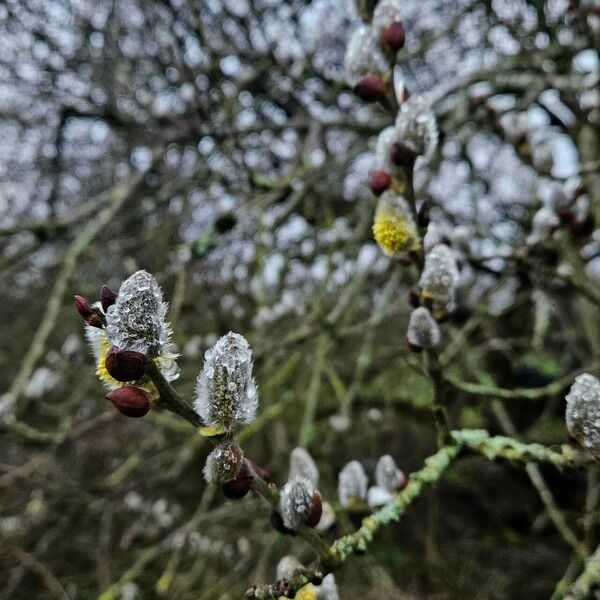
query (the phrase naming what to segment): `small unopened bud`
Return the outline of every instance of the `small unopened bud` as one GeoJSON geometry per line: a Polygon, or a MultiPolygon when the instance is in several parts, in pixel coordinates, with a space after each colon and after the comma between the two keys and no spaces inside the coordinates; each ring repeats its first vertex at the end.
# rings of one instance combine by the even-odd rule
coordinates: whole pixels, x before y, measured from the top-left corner
{"type": "Polygon", "coordinates": [[[85,297],[75,294],[74,299],[76,310],[88,325],[98,328],[102,328],[104,324],[104,318],[99,309],[93,307],[85,297]]]}
{"type": "Polygon", "coordinates": [[[348,463],[339,473],[338,486],[338,494],[340,503],[343,507],[347,507],[365,500],[367,494],[368,478],[362,466],[358,461],[355,460],[348,463]]]}
{"type": "Polygon", "coordinates": [[[279,511],[272,507],[270,511],[269,518],[271,524],[275,530],[285,535],[295,536],[297,532],[292,529],[287,528],[284,523],[283,519],[279,511]]]}
{"type": "Polygon", "coordinates": [[[389,172],[385,170],[381,169],[374,169],[369,174],[369,184],[370,188],[374,195],[379,196],[391,187],[392,182],[392,178],[389,172]]]}
{"type": "Polygon", "coordinates": [[[100,299],[103,310],[106,312],[108,308],[116,302],[117,297],[117,293],[115,292],[107,286],[103,285],[101,289],[100,295],[100,299]]]}
{"type": "Polygon", "coordinates": [[[423,201],[420,206],[417,215],[417,223],[419,227],[424,229],[428,227],[430,222],[430,206],[427,201],[423,201]]]}
{"type": "Polygon", "coordinates": [[[218,445],[207,457],[204,469],[204,476],[207,482],[213,484],[224,484],[236,478],[239,474],[243,464],[244,455],[240,445],[234,442],[227,442],[218,445]]]}
{"type": "Polygon", "coordinates": [[[566,397],[566,422],[569,433],[574,438],[583,446],[596,456],[600,456],[600,381],[591,374],[585,373],[577,377],[566,397]]]}
{"type": "Polygon", "coordinates": [[[89,301],[84,297],[79,295],[75,295],[74,298],[75,306],[77,311],[83,319],[87,321],[87,320],[93,313],[92,307],[89,301]]]}
{"type": "Polygon", "coordinates": [[[356,95],[365,102],[374,102],[384,99],[386,92],[386,87],[381,77],[377,75],[368,75],[361,78],[356,84],[353,89],[356,95]]]}
{"type": "Polygon", "coordinates": [[[243,498],[251,489],[252,480],[252,476],[245,474],[240,474],[234,479],[222,485],[221,489],[224,495],[229,499],[235,500],[243,498]]]}
{"type": "Polygon", "coordinates": [[[107,353],[105,361],[106,368],[111,377],[121,382],[137,381],[144,375],[148,361],[147,355],[139,352],[126,350],[120,351],[114,345],[107,353]]]}
{"type": "Polygon", "coordinates": [[[413,149],[401,142],[396,142],[391,146],[390,157],[393,163],[398,166],[407,167],[413,164],[416,159],[417,155],[413,149]]]}
{"type": "Polygon", "coordinates": [[[396,21],[387,26],[382,33],[381,39],[384,44],[394,51],[398,51],[404,47],[406,39],[406,34],[402,21],[396,21]]]}
{"type": "Polygon", "coordinates": [[[140,388],[132,386],[126,386],[116,389],[107,394],[106,398],[110,400],[113,404],[123,415],[136,418],[141,417],[147,414],[150,408],[150,395],[145,391],[140,388]]]}
{"type": "MultiPolygon", "coordinates": [[[[296,530],[312,516],[313,508],[315,501],[315,492],[313,484],[307,479],[303,477],[297,477],[292,480],[287,482],[282,489],[280,495],[279,508],[285,527],[296,530]]],[[[317,501],[320,507],[320,495],[317,501]]]]}

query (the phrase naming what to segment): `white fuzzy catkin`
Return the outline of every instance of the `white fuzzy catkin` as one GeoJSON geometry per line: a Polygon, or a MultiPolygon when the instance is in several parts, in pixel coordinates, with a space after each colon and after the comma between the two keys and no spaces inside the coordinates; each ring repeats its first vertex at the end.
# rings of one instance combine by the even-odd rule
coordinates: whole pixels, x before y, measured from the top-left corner
{"type": "Polygon", "coordinates": [[[591,451],[596,455],[600,455],[600,381],[592,375],[585,373],[577,377],[566,397],[566,424],[571,435],[584,447],[591,451]]]}
{"type": "Polygon", "coordinates": [[[391,162],[391,148],[398,138],[395,126],[392,125],[385,128],[379,133],[375,148],[375,168],[385,170],[391,173],[395,173],[398,168],[391,162]]]}
{"type": "Polygon", "coordinates": [[[340,503],[343,507],[347,507],[354,502],[359,502],[365,500],[367,494],[368,478],[362,466],[358,461],[355,460],[350,462],[340,471],[338,481],[338,495],[340,503]]]}
{"type": "Polygon", "coordinates": [[[375,481],[376,485],[389,491],[394,492],[401,488],[405,482],[405,477],[401,470],[397,466],[392,456],[388,455],[382,455],[377,463],[375,473],[375,481]]]}
{"type": "Polygon", "coordinates": [[[372,24],[373,29],[377,36],[380,36],[387,27],[395,22],[401,22],[401,16],[402,0],[380,0],[375,8],[373,13],[372,24]]]}
{"type": "Polygon", "coordinates": [[[318,487],[319,479],[319,473],[316,464],[307,450],[301,447],[297,447],[290,453],[290,462],[288,479],[292,480],[297,477],[303,477],[309,480],[316,489],[318,487]]]}
{"type": "Polygon", "coordinates": [[[148,271],[140,270],[133,274],[121,284],[115,303],[106,310],[106,332],[112,344],[120,350],[130,350],[140,352],[156,358],[169,343],[171,334],[170,326],[166,321],[166,316],[168,305],[163,301],[162,292],[155,278],[148,271]]]}
{"type": "Polygon", "coordinates": [[[441,338],[441,332],[439,326],[432,316],[428,309],[424,307],[418,307],[411,312],[407,334],[407,341],[413,346],[420,348],[433,348],[439,345],[441,338]]]}
{"type": "Polygon", "coordinates": [[[390,67],[387,59],[371,27],[367,25],[362,25],[352,33],[346,48],[344,64],[345,79],[349,86],[354,87],[360,79],[368,75],[384,75],[389,71],[390,67]]]}
{"type": "Polygon", "coordinates": [[[228,482],[236,478],[243,464],[243,452],[240,446],[234,442],[226,442],[219,445],[208,455],[203,472],[206,481],[211,484],[220,485],[228,482]]]}
{"type": "Polygon", "coordinates": [[[297,477],[285,484],[280,493],[279,509],[285,526],[289,529],[295,530],[303,524],[309,516],[312,508],[315,489],[311,481],[303,477],[297,477]]]}
{"type": "Polygon", "coordinates": [[[370,507],[375,508],[380,507],[390,502],[394,499],[394,494],[388,490],[382,487],[378,486],[373,486],[369,488],[367,496],[367,502],[370,507]]]}
{"type": "Polygon", "coordinates": [[[248,423],[254,420],[258,402],[258,392],[252,373],[253,366],[251,349],[246,339],[238,334],[230,332],[218,340],[214,346],[206,351],[204,366],[197,379],[194,408],[207,427],[221,427],[225,430],[231,430],[235,425],[248,423]]]}
{"type": "Polygon", "coordinates": [[[553,209],[547,206],[542,206],[535,214],[532,220],[531,231],[530,235],[527,238],[527,243],[531,245],[546,241],[552,234],[560,224],[560,219],[553,209]]]}
{"type": "Polygon", "coordinates": [[[277,566],[276,572],[276,576],[277,580],[287,579],[291,579],[296,571],[306,571],[305,567],[295,557],[291,555],[285,555],[279,562],[277,566]]]}
{"type": "Polygon", "coordinates": [[[433,314],[437,318],[444,316],[454,310],[456,303],[456,291],[459,274],[455,256],[451,248],[444,244],[437,244],[427,253],[423,270],[419,282],[422,298],[432,301],[433,314]]]}
{"type": "Polygon", "coordinates": [[[435,116],[428,102],[422,96],[411,96],[408,100],[402,103],[396,119],[395,125],[397,140],[409,147],[418,155],[423,155],[428,161],[432,158],[438,143],[438,129],[435,116]]]}

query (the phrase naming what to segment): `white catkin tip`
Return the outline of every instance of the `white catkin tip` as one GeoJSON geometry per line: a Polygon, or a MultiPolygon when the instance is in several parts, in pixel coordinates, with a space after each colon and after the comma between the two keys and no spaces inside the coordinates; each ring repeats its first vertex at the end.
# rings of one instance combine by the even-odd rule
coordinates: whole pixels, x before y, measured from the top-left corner
{"type": "Polygon", "coordinates": [[[361,78],[370,75],[382,75],[388,72],[390,68],[388,61],[371,27],[367,25],[363,25],[357,29],[352,33],[347,45],[344,61],[344,65],[345,79],[349,86],[354,87],[361,78]]]}
{"type": "Polygon", "coordinates": [[[424,307],[418,307],[412,311],[407,332],[407,339],[410,345],[420,348],[433,348],[439,345],[441,338],[441,332],[439,326],[432,316],[428,309],[424,307]]]}
{"type": "Polygon", "coordinates": [[[334,574],[330,573],[323,580],[321,584],[317,587],[318,593],[317,600],[339,600],[339,594],[335,580],[334,574]]]}
{"type": "Polygon", "coordinates": [[[375,8],[373,13],[372,24],[373,29],[378,36],[380,36],[384,29],[393,23],[401,21],[402,14],[401,12],[403,0],[380,0],[375,8]]]}
{"type": "Polygon", "coordinates": [[[395,492],[404,485],[405,477],[401,470],[397,466],[392,456],[388,455],[382,455],[378,461],[375,472],[375,481],[376,485],[391,492],[395,492]]]}
{"type": "Polygon", "coordinates": [[[206,351],[204,366],[197,379],[194,408],[207,427],[221,427],[225,430],[230,430],[236,425],[249,423],[254,420],[258,403],[257,387],[252,375],[253,366],[251,349],[246,339],[238,334],[230,332],[218,340],[214,346],[206,351]]]}
{"type": "Polygon", "coordinates": [[[319,474],[317,466],[311,456],[305,448],[297,447],[290,453],[290,462],[288,479],[291,480],[297,477],[303,477],[309,480],[316,489],[318,487],[319,479],[319,474]]]}
{"type": "Polygon", "coordinates": [[[303,477],[298,477],[286,483],[280,493],[279,509],[285,526],[289,529],[295,530],[303,524],[310,514],[312,507],[315,488],[309,480],[303,477]]]}
{"type": "Polygon", "coordinates": [[[163,348],[169,341],[171,333],[169,326],[165,319],[167,306],[163,301],[162,292],[155,278],[148,271],[140,270],[132,275],[121,284],[115,303],[106,310],[106,332],[112,344],[120,350],[131,350],[157,356],[163,348]]]}
{"type": "Polygon", "coordinates": [[[365,500],[367,494],[368,478],[362,466],[358,461],[355,460],[350,462],[340,471],[338,481],[338,495],[340,503],[343,507],[347,507],[354,502],[360,502],[365,500]]]}
{"type": "Polygon", "coordinates": [[[412,149],[418,155],[423,155],[428,161],[432,158],[438,143],[438,129],[436,119],[432,109],[428,102],[422,96],[411,96],[407,101],[403,102],[398,113],[395,124],[397,139],[412,149]]]}
{"type": "Polygon", "coordinates": [[[577,377],[566,397],[566,422],[569,433],[583,446],[593,452],[596,456],[600,455],[600,382],[595,376],[585,373],[577,377]]]}
{"type": "Polygon", "coordinates": [[[367,502],[370,507],[375,508],[382,506],[388,503],[394,499],[394,494],[388,490],[382,487],[378,486],[373,486],[369,488],[367,498],[367,502]]]}
{"type": "Polygon", "coordinates": [[[446,315],[454,310],[456,302],[456,291],[459,275],[457,263],[453,250],[445,244],[437,244],[427,253],[419,284],[423,298],[432,301],[433,313],[436,318],[446,315]]]}
{"type": "Polygon", "coordinates": [[[285,555],[279,562],[277,566],[276,575],[277,580],[287,579],[291,579],[296,571],[302,571],[306,569],[295,557],[290,555],[285,555]]]}
{"type": "Polygon", "coordinates": [[[241,448],[236,442],[227,442],[218,445],[207,457],[204,469],[204,476],[206,481],[210,484],[220,485],[228,482],[236,478],[242,466],[244,456],[241,448]]]}

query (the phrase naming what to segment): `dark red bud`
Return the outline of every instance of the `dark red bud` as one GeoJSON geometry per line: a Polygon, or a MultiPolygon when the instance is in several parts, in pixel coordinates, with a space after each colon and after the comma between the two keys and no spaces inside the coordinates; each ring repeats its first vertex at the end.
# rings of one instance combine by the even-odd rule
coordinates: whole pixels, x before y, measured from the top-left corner
{"type": "Polygon", "coordinates": [[[420,305],[420,297],[419,293],[413,290],[412,289],[409,293],[409,306],[413,308],[418,308],[420,305]]]}
{"type": "Polygon", "coordinates": [[[422,347],[412,343],[408,340],[407,341],[407,345],[408,349],[412,352],[418,353],[422,352],[423,348],[422,347]]]}
{"type": "Polygon", "coordinates": [[[407,87],[404,87],[403,94],[403,102],[404,102],[411,98],[411,94],[407,87]]]}
{"type": "Polygon", "coordinates": [[[398,257],[399,262],[405,266],[409,266],[413,264],[413,259],[410,254],[403,254],[398,257]]]}
{"type": "Polygon", "coordinates": [[[398,21],[392,23],[385,28],[382,33],[382,43],[396,52],[404,47],[406,39],[406,34],[402,21],[398,21]]]}
{"type": "Polygon", "coordinates": [[[74,299],[76,309],[79,314],[89,325],[100,328],[104,326],[104,317],[98,309],[93,307],[85,297],[75,294],[74,299]]]}
{"type": "Polygon", "coordinates": [[[271,483],[272,481],[271,477],[268,471],[263,468],[259,466],[250,459],[246,458],[246,460],[250,465],[256,474],[267,483],[271,483]]]}
{"type": "Polygon", "coordinates": [[[80,316],[85,320],[89,319],[93,313],[92,307],[89,301],[84,297],[79,295],[75,295],[74,300],[76,309],[80,316]]]}
{"type": "Polygon", "coordinates": [[[313,496],[313,500],[311,509],[310,513],[304,523],[309,527],[315,527],[319,522],[321,518],[322,514],[322,503],[321,496],[319,492],[315,492],[313,496]]]}
{"type": "Polygon", "coordinates": [[[105,361],[106,368],[109,374],[115,379],[122,382],[136,381],[144,375],[148,361],[147,355],[139,352],[125,350],[120,352],[114,345],[107,353],[105,361]]]}
{"type": "Polygon", "coordinates": [[[384,99],[386,92],[386,87],[382,79],[376,75],[367,75],[359,80],[354,87],[354,91],[359,98],[366,102],[374,102],[384,99]]]}
{"type": "Polygon", "coordinates": [[[590,14],[600,16],[600,4],[593,5],[595,6],[590,7],[590,14]]]}
{"type": "Polygon", "coordinates": [[[106,312],[111,305],[115,303],[117,295],[114,291],[104,284],[101,289],[100,295],[100,299],[103,310],[106,312]]]}
{"type": "Polygon", "coordinates": [[[290,529],[285,526],[281,515],[275,508],[271,508],[269,518],[270,522],[274,529],[281,533],[285,535],[296,536],[296,531],[290,529]]]}
{"type": "Polygon", "coordinates": [[[417,223],[420,228],[427,228],[430,222],[430,206],[427,201],[423,201],[420,206],[417,215],[417,223]]]}
{"type": "Polygon", "coordinates": [[[374,169],[369,174],[369,184],[370,188],[374,195],[379,196],[391,187],[392,181],[390,173],[385,170],[379,169],[374,169]]]}
{"type": "Polygon", "coordinates": [[[140,388],[132,386],[125,386],[109,392],[106,396],[113,404],[123,415],[136,418],[141,417],[147,414],[150,408],[150,395],[140,388]]]}
{"type": "Polygon", "coordinates": [[[407,167],[412,165],[416,159],[416,152],[412,148],[401,142],[395,142],[392,146],[390,152],[390,157],[393,163],[399,166],[407,167]]]}
{"type": "Polygon", "coordinates": [[[228,499],[237,500],[243,498],[248,493],[251,488],[252,480],[252,476],[248,475],[239,475],[238,477],[222,485],[221,489],[223,493],[228,499]]]}

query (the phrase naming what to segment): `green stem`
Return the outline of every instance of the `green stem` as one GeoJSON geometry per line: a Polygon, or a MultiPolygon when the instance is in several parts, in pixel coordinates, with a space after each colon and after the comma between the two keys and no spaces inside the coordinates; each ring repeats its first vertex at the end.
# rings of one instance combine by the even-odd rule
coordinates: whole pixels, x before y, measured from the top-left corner
{"type": "Polygon", "coordinates": [[[200,418],[195,412],[192,407],[183,400],[162,374],[154,361],[150,360],[147,367],[146,374],[152,381],[156,387],[160,396],[157,404],[166,409],[179,415],[194,426],[200,426],[201,422],[200,418]]]}

